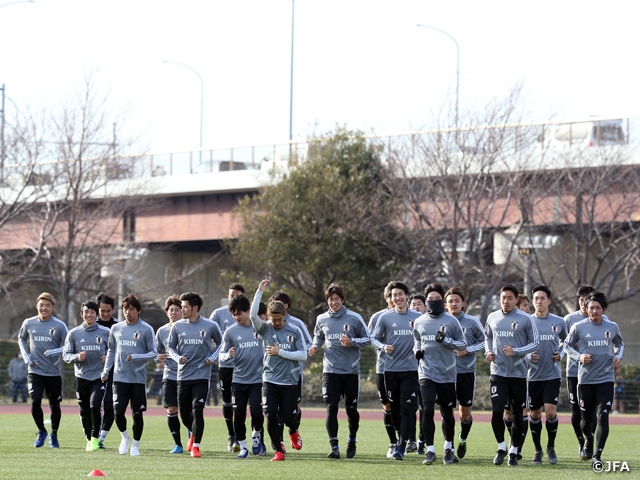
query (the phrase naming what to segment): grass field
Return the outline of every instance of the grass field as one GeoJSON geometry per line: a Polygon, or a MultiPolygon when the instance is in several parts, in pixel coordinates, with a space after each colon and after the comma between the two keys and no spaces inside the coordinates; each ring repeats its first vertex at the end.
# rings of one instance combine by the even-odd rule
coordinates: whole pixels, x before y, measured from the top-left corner
{"type": "Polygon", "coordinates": [[[467,456],[457,464],[445,466],[441,463],[443,443],[440,428],[436,432],[437,461],[431,466],[422,465],[423,457],[410,453],[403,462],[385,458],[388,442],[381,421],[362,420],[358,437],[358,450],[355,458],[346,460],[346,422],[341,422],[341,449],[344,457],[339,460],[326,459],[329,448],[323,420],[304,419],[300,430],[304,443],[302,451],[295,451],[289,446],[286,462],[270,462],[271,455],[238,461],[233,454],[227,452],[225,431],[222,419],[208,419],[201,448],[202,459],[191,459],[188,454],[176,455],[167,454],[173,444],[164,417],[146,416],[140,458],[117,454],[120,436],[115,427],[107,440],[108,450],[85,452],[78,416],[63,415],[59,436],[61,449],[50,449],[48,443],[41,449],[32,448],[36,430],[29,414],[0,415],[0,479],[84,479],[92,469],[102,469],[110,479],[192,479],[205,478],[228,479],[347,479],[351,478],[382,479],[408,479],[437,476],[443,479],[507,478],[511,479],[585,479],[608,475],[626,475],[630,478],[640,478],[640,463],[634,459],[640,439],[636,425],[612,425],[603,460],[628,461],[631,473],[593,473],[589,464],[580,462],[577,456],[577,443],[569,424],[560,426],[556,450],[560,459],[557,465],[532,466],[533,447],[529,437],[526,441],[523,460],[518,468],[491,465],[496,448],[490,424],[476,422],[469,439],[467,456]]]}

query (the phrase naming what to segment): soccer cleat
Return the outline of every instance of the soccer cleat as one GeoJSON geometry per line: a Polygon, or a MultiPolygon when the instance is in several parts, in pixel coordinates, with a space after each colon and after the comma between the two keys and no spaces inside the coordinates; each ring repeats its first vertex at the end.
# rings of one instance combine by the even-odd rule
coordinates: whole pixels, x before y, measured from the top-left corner
{"type": "MultiPolygon", "coordinates": [[[[283,441],[281,441],[280,444],[281,448],[283,453],[286,454],[286,449],[285,445],[283,441]]],[[[274,449],[275,451],[275,446],[274,449]]]]}
{"type": "Polygon", "coordinates": [[[89,451],[96,451],[100,448],[99,446],[99,442],[98,438],[92,437],[90,441],[88,442],[89,444],[89,451]]]}
{"type": "Polygon", "coordinates": [[[241,451],[241,447],[238,441],[236,440],[235,440],[232,446],[232,452],[236,453],[241,451]]]}
{"type": "Polygon", "coordinates": [[[406,453],[415,453],[417,450],[417,444],[415,441],[411,441],[407,443],[406,449],[406,453]]]}
{"type": "Polygon", "coordinates": [[[536,450],[532,462],[533,465],[542,465],[543,452],[540,450],[536,450]]]}
{"type": "Polygon", "coordinates": [[[174,446],[170,452],[168,453],[173,454],[180,454],[184,451],[182,446],[180,445],[174,445],[174,446]]]}
{"type": "Polygon", "coordinates": [[[91,450],[91,440],[87,440],[87,442],[86,446],[85,451],[90,452],[91,450]]]}
{"type": "Polygon", "coordinates": [[[507,454],[508,453],[504,450],[499,450],[497,451],[493,461],[494,465],[502,465],[507,454]]]}
{"type": "Polygon", "coordinates": [[[133,456],[140,456],[140,452],[138,446],[134,445],[131,446],[130,455],[133,456]]]}
{"type": "Polygon", "coordinates": [[[232,435],[228,437],[228,450],[229,452],[233,452],[235,441],[236,443],[236,437],[232,435]]]}
{"type": "Polygon", "coordinates": [[[466,442],[460,442],[460,440],[457,449],[457,457],[461,459],[465,457],[467,449],[467,447],[466,442]]]}
{"type": "Polygon", "coordinates": [[[187,445],[187,451],[190,452],[191,452],[193,446],[194,440],[193,434],[189,432],[188,440],[187,445]]]}
{"type": "Polygon", "coordinates": [[[508,462],[508,466],[511,467],[518,466],[518,461],[517,454],[513,453],[510,453],[509,456],[508,462]]]}
{"type": "Polygon", "coordinates": [[[262,443],[260,453],[259,451],[258,456],[266,456],[267,451],[266,446],[267,445],[263,444],[262,443]]]}
{"type": "Polygon", "coordinates": [[[52,433],[49,438],[50,448],[60,448],[60,444],[59,444],[57,435],[56,433],[52,433]]]}
{"type": "Polygon", "coordinates": [[[603,463],[599,454],[597,453],[593,456],[592,461],[592,468],[595,472],[599,472],[603,471],[604,468],[603,463]]]}
{"type": "Polygon", "coordinates": [[[249,457],[249,450],[246,448],[242,447],[239,454],[235,457],[238,459],[245,459],[249,457]]]}
{"type": "Polygon", "coordinates": [[[436,453],[431,451],[427,451],[425,458],[423,461],[423,464],[426,465],[432,465],[433,463],[436,459],[436,453]]]}
{"type": "Polygon", "coordinates": [[[124,455],[128,454],[129,446],[129,442],[130,442],[129,438],[122,438],[121,442],[119,446],[119,454],[124,455]]]}
{"type": "Polygon", "coordinates": [[[254,431],[252,437],[252,451],[253,455],[259,455],[262,449],[261,436],[259,432],[254,431]]]}
{"type": "Polygon", "coordinates": [[[582,460],[585,461],[591,460],[593,456],[593,447],[592,443],[587,440],[585,440],[585,442],[582,454],[582,460]]]}
{"type": "Polygon", "coordinates": [[[395,449],[394,453],[393,454],[393,458],[396,460],[404,460],[406,453],[405,449],[398,445],[395,449]]]}
{"type": "Polygon", "coordinates": [[[272,461],[283,461],[285,460],[285,456],[284,453],[280,452],[276,452],[274,456],[271,460],[272,461]]]}
{"type": "Polygon", "coordinates": [[[334,445],[331,447],[331,451],[328,455],[328,458],[333,459],[340,459],[340,451],[338,445],[334,445]]]}
{"type": "Polygon", "coordinates": [[[558,458],[556,453],[554,447],[547,447],[547,455],[549,463],[554,465],[558,463],[558,458]]]}
{"type": "Polygon", "coordinates": [[[396,448],[396,443],[391,443],[389,446],[387,454],[387,458],[392,458],[396,448]]]}
{"type": "Polygon", "coordinates": [[[446,449],[444,453],[443,462],[443,464],[447,465],[455,463],[458,463],[458,459],[454,453],[453,449],[446,449]]]}
{"type": "Polygon", "coordinates": [[[346,454],[347,458],[352,458],[355,456],[356,452],[356,441],[354,440],[350,440],[347,444],[346,454]]]}
{"type": "Polygon", "coordinates": [[[200,448],[197,446],[193,446],[191,450],[190,454],[192,458],[201,458],[200,448]]]}
{"type": "Polygon", "coordinates": [[[290,439],[292,447],[297,450],[301,450],[303,443],[303,442],[300,435],[298,431],[297,431],[292,434],[290,434],[290,439]]]}
{"type": "Polygon", "coordinates": [[[104,441],[100,440],[99,441],[99,449],[106,449],[106,445],[105,445],[104,441]]]}
{"type": "Polygon", "coordinates": [[[425,442],[421,441],[418,441],[418,447],[417,454],[420,455],[425,455],[425,442]]]}

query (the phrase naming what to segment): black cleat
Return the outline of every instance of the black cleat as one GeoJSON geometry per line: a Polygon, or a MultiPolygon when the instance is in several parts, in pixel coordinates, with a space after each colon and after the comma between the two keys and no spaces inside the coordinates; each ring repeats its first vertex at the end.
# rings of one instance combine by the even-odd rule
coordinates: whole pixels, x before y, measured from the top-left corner
{"type": "Polygon", "coordinates": [[[356,442],[355,440],[353,441],[348,441],[347,445],[346,454],[347,458],[352,458],[355,456],[356,452],[356,442]]]}
{"type": "Polygon", "coordinates": [[[558,463],[558,458],[556,453],[554,447],[547,447],[547,455],[549,463],[554,465],[558,463]]]}
{"type": "Polygon", "coordinates": [[[423,462],[424,465],[432,465],[435,460],[436,460],[436,456],[435,452],[429,451],[428,451],[423,462]]]}
{"type": "Polygon", "coordinates": [[[587,461],[592,459],[593,455],[593,447],[592,442],[589,442],[586,438],[585,442],[581,457],[583,461],[587,461]]]}
{"type": "Polygon", "coordinates": [[[446,449],[444,453],[443,463],[446,465],[452,464],[454,463],[458,463],[458,459],[455,454],[453,450],[454,449],[446,449]]]}
{"type": "Polygon", "coordinates": [[[338,445],[334,445],[333,447],[332,445],[331,452],[328,454],[328,458],[333,459],[340,459],[340,451],[338,445]]]}
{"type": "Polygon", "coordinates": [[[507,454],[508,453],[504,450],[499,450],[497,451],[493,461],[494,465],[502,465],[507,454]]]}
{"type": "Polygon", "coordinates": [[[406,449],[406,453],[415,453],[417,450],[418,449],[417,444],[415,441],[409,441],[407,444],[406,449]]]}
{"type": "Polygon", "coordinates": [[[543,452],[540,450],[536,450],[532,462],[533,465],[542,465],[543,452]]]}
{"type": "Polygon", "coordinates": [[[466,455],[467,447],[466,442],[460,442],[458,445],[457,450],[457,454],[458,458],[462,459],[466,455]]]}
{"type": "Polygon", "coordinates": [[[510,455],[509,453],[508,465],[509,467],[513,467],[518,466],[518,463],[517,454],[511,453],[510,455]]]}
{"type": "Polygon", "coordinates": [[[425,455],[425,442],[422,441],[418,441],[418,447],[417,454],[420,455],[425,455]]]}

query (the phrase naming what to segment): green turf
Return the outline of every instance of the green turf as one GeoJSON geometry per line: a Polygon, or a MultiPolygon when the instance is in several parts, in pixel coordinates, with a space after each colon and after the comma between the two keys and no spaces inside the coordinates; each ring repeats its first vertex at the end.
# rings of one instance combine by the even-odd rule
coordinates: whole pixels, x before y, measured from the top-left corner
{"type": "MultiPolygon", "coordinates": [[[[176,479],[195,478],[238,479],[339,479],[358,478],[390,480],[438,475],[443,479],[507,478],[512,479],[539,479],[596,478],[605,474],[592,472],[590,465],[579,461],[577,457],[577,443],[569,426],[561,424],[556,449],[560,460],[558,465],[531,466],[533,448],[529,437],[525,445],[524,458],[518,468],[492,466],[496,445],[488,423],[475,423],[469,439],[467,456],[457,465],[444,466],[441,462],[443,443],[439,427],[436,433],[436,451],[439,459],[431,466],[422,466],[422,457],[410,453],[403,462],[385,458],[388,442],[381,421],[362,421],[358,438],[358,451],[355,459],[346,459],[346,421],[341,423],[341,444],[343,456],[341,460],[326,459],[329,448],[323,420],[304,420],[300,430],[304,441],[303,451],[295,451],[289,446],[286,462],[270,463],[271,451],[267,457],[237,460],[233,454],[227,452],[225,430],[222,419],[208,419],[201,448],[202,459],[191,459],[188,454],[172,455],[167,453],[173,445],[164,417],[146,417],[140,458],[116,453],[120,438],[115,426],[107,441],[108,451],[85,452],[77,416],[63,416],[59,437],[62,449],[49,449],[48,440],[44,448],[33,448],[35,428],[30,415],[0,415],[0,479],[84,479],[92,469],[101,469],[112,479],[176,479]]],[[[637,425],[612,426],[603,460],[627,461],[631,470],[630,478],[638,478],[640,463],[634,460],[639,438],[637,425]]]]}

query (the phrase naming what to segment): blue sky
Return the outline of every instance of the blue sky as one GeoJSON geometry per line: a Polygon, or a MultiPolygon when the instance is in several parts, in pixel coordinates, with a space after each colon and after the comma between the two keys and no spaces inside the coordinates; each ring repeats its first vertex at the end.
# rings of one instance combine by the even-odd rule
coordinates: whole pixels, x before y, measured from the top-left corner
{"type": "MultiPolygon", "coordinates": [[[[446,35],[414,26],[417,22],[443,29],[456,38],[460,47],[460,110],[480,106],[488,99],[502,95],[519,80],[524,82],[530,120],[543,120],[552,115],[563,118],[595,114],[633,116],[640,113],[640,96],[636,91],[638,72],[635,49],[640,43],[640,31],[637,27],[638,7],[631,1],[541,1],[295,0],[294,138],[303,139],[309,131],[325,131],[338,123],[353,128],[384,133],[407,131],[430,123],[431,114],[455,91],[455,45],[446,35]]],[[[291,0],[44,0],[1,7],[7,1],[0,0],[0,83],[6,84],[8,118],[17,104],[35,109],[55,104],[81,86],[86,73],[92,72],[101,91],[110,91],[110,109],[127,112],[126,131],[141,136],[140,147],[158,152],[198,148],[200,115],[200,82],[195,74],[184,68],[162,62],[168,60],[188,65],[200,73],[204,82],[204,148],[283,142],[289,138],[289,74],[291,39],[291,0]]]]}

